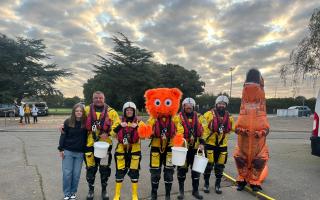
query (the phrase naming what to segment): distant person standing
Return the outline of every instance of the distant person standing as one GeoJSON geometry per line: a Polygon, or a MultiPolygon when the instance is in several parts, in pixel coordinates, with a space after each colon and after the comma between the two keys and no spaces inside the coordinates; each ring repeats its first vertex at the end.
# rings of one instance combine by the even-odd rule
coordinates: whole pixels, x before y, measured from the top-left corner
{"type": "Polygon", "coordinates": [[[34,124],[38,122],[37,118],[38,112],[38,108],[34,105],[36,104],[33,104],[31,112],[33,117],[33,122],[34,124]]]}
{"type": "Polygon", "coordinates": [[[26,104],[24,108],[25,122],[26,124],[30,124],[30,118],[31,110],[28,104],[26,104]]]}
{"type": "Polygon", "coordinates": [[[24,115],[24,109],[22,105],[23,104],[20,104],[19,109],[20,123],[22,123],[24,115]]]}

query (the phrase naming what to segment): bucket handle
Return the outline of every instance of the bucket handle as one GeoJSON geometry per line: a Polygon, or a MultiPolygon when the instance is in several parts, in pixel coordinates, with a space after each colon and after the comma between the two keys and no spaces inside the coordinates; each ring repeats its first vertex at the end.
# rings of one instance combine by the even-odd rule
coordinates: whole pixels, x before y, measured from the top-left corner
{"type": "Polygon", "coordinates": [[[183,138],[185,147],[186,148],[188,149],[188,145],[187,142],[185,138],[183,138]]]}
{"type": "MultiPolygon", "coordinates": [[[[197,156],[199,156],[200,147],[199,149],[198,147],[197,152],[197,156]]],[[[202,153],[202,157],[205,157],[205,154],[203,149],[202,153]]]]}

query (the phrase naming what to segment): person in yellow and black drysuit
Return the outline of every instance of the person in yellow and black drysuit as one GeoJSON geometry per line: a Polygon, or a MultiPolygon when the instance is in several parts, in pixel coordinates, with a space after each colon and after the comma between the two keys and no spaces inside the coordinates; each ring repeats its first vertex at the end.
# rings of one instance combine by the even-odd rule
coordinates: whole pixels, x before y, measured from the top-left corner
{"type": "Polygon", "coordinates": [[[173,179],[174,169],[172,162],[172,152],[171,148],[176,138],[183,142],[183,134],[184,130],[178,115],[176,115],[179,109],[182,92],[176,88],[158,88],[154,89],[150,89],[145,92],[146,104],[146,108],[150,116],[147,122],[147,125],[139,127],[139,134],[143,132],[147,132],[146,137],[147,138],[151,136],[151,142],[150,144],[151,148],[150,157],[150,168],[152,188],[151,193],[151,199],[156,200],[162,166],[164,166],[163,173],[164,171],[165,193],[165,199],[170,200],[170,196],[173,179]]]}
{"type": "Polygon", "coordinates": [[[99,168],[101,180],[102,193],[101,194],[103,200],[108,200],[109,198],[106,188],[107,186],[108,178],[110,177],[111,171],[110,165],[112,158],[111,152],[112,148],[112,140],[111,136],[114,136],[114,132],[112,130],[120,124],[120,120],[118,115],[116,111],[104,103],[105,101],[105,97],[103,93],[99,91],[93,93],[93,103],[85,108],[85,113],[87,118],[86,123],[86,127],[88,132],[86,148],[85,153],[86,175],[86,179],[88,183],[89,187],[89,191],[87,196],[87,200],[92,200],[94,197],[94,188],[95,176],[99,168]],[[93,144],[97,141],[101,141],[108,142],[110,146],[108,150],[108,157],[101,159],[94,156],[94,151],[93,144]]]}
{"type": "MultiPolygon", "coordinates": [[[[190,98],[185,98],[182,103],[182,111],[179,113],[180,119],[184,128],[184,139],[187,141],[188,145],[187,159],[185,165],[177,168],[177,174],[179,185],[179,193],[178,199],[180,200],[184,199],[184,184],[188,170],[189,165],[191,169],[194,161],[194,157],[197,153],[198,147],[203,153],[205,143],[203,137],[205,131],[207,136],[209,130],[206,121],[203,116],[194,111],[196,103],[194,99],[190,98]]],[[[195,171],[191,171],[192,185],[193,190],[192,195],[197,199],[203,199],[203,196],[199,194],[199,189],[198,191],[199,185],[200,173],[195,171]]]]}
{"type": "Polygon", "coordinates": [[[212,110],[206,112],[204,115],[208,123],[208,127],[210,130],[210,134],[205,138],[206,146],[206,155],[209,160],[208,164],[204,173],[204,178],[205,182],[204,187],[204,192],[209,194],[209,181],[211,172],[214,166],[214,170],[216,178],[215,187],[215,192],[220,195],[222,192],[220,188],[221,179],[223,175],[224,168],[227,161],[228,154],[227,150],[228,140],[229,135],[231,131],[234,131],[234,122],[233,118],[226,109],[226,108],[229,103],[229,99],[226,96],[222,95],[217,97],[216,101],[215,106],[212,110]]]}
{"type": "Polygon", "coordinates": [[[121,123],[113,130],[117,135],[118,143],[115,151],[116,173],[116,184],[115,191],[114,200],[120,200],[121,189],[122,183],[126,174],[130,177],[132,184],[132,200],[138,200],[138,185],[139,175],[141,156],[141,145],[139,136],[137,128],[145,123],[139,119],[136,114],[136,105],[132,102],[126,102],[123,106],[123,115],[121,119],[121,123]]]}

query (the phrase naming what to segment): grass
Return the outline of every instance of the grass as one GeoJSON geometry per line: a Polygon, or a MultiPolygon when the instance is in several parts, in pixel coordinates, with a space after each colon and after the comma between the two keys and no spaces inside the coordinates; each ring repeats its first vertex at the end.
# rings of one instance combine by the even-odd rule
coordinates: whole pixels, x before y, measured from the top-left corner
{"type": "MultiPolygon", "coordinates": [[[[49,108],[49,115],[71,115],[72,108],[49,108]]],[[[139,112],[138,115],[141,116],[147,116],[148,114],[144,112],[139,112]]],[[[123,115],[122,114],[122,111],[118,111],[119,116],[123,115]]]]}
{"type": "Polygon", "coordinates": [[[71,108],[49,108],[49,114],[52,115],[70,115],[72,110],[71,108]]]}

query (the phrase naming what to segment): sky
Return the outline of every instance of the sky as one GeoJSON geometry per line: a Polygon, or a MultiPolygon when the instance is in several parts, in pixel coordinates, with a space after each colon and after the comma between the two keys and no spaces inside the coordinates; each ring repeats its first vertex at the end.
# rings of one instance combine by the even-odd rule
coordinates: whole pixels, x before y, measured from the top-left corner
{"type": "Polygon", "coordinates": [[[307,36],[309,19],[315,8],[320,8],[320,0],[192,0],[141,0],[137,1],[107,0],[0,0],[0,33],[13,37],[19,36],[38,39],[43,39],[47,47],[47,52],[52,55],[50,62],[57,63],[60,67],[71,71],[75,76],[58,80],[56,86],[67,97],[78,96],[83,97],[83,90],[82,85],[90,78],[94,76],[92,64],[97,63],[97,54],[104,56],[107,52],[112,50],[113,45],[110,38],[119,32],[123,33],[138,46],[154,52],[154,61],[162,63],[171,63],[178,64],[188,69],[195,69],[206,84],[205,91],[210,94],[217,94],[221,92],[230,93],[230,67],[234,68],[233,75],[232,96],[240,96],[246,72],[253,67],[261,71],[265,81],[265,91],[267,97],[289,97],[301,95],[311,98],[316,95],[320,86],[320,80],[314,85],[311,79],[307,78],[295,91],[290,84],[284,85],[280,78],[279,70],[282,65],[288,62],[290,53],[303,38],[307,36]]]}

